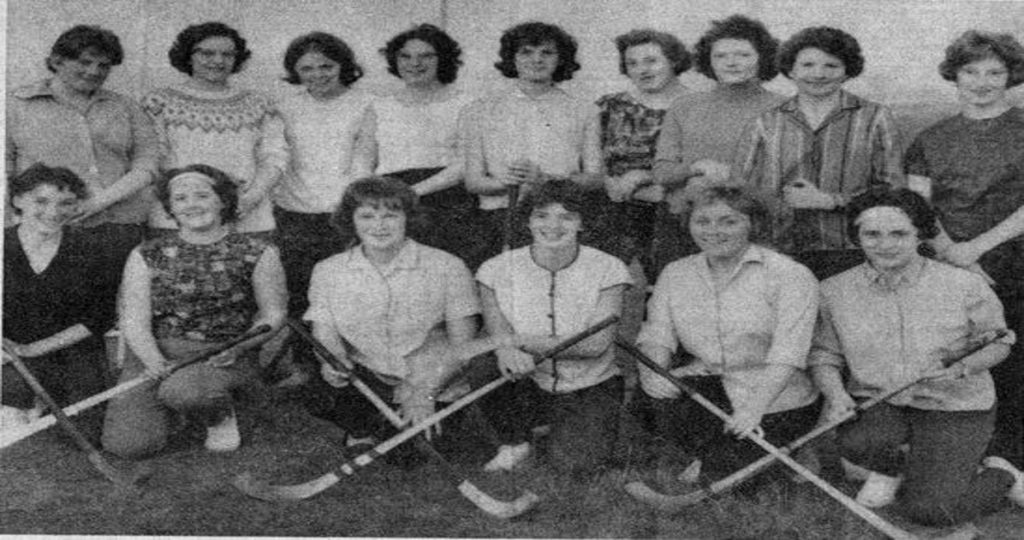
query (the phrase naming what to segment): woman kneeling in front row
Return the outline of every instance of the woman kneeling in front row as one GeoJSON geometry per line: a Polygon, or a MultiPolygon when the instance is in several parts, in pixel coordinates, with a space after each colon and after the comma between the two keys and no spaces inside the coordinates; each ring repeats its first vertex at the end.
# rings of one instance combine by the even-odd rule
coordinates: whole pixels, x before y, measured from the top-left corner
{"type": "Polygon", "coordinates": [[[561,340],[621,311],[623,291],[631,282],[626,266],[614,256],[580,244],[579,234],[587,227],[583,189],[569,180],[552,180],[531,191],[518,214],[527,216],[532,245],[504,253],[485,262],[477,273],[485,323],[491,336],[512,336],[520,348],[506,347],[497,350],[498,366],[502,372],[515,378],[527,377],[490,395],[486,409],[504,439],[497,456],[485,466],[485,470],[511,470],[531,453],[530,428],[548,423],[552,427],[547,446],[550,460],[557,469],[570,472],[589,472],[612,458],[624,385],[614,360],[614,324],[553,358],[535,365],[535,357],[546,354],[561,340]]]}
{"type": "Polygon", "coordinates": [[[832,419],[854,408],[857,402],[922,377],[931,377],[871,408],[837,430],[842,457],[871,471],[857,498],[860,503],[876,508],[897,501],[901,510],[912,519],[930,525],[949,525],[967,521],[997,508],[1005,496],[1024,506],[1024,476],[1005,460],[996,456],[981,460],[993,432],[995,395],[989,369],[1006,358],[1014,338],[1011,334],[988,345],[946,369],[941,362],[960,357],[971,342],[1006,328],[999,300],[980,276],[922,256],[918,248],[938,233],[935,214],[922,197],[909,190],[884,190],[867,192],[852,201],[848,209],[850,236],[865,253],[867,262],[823,282],[821,310],[810,365],[825,398],[826,418],[832,419]],[[850,372],[844,387],[842,371],[850,372]],[[899,446],[910,445],[904,456],[899,446]]]}
{"type": "Polygon", "coordinates": [[[664,378],[641,365],[640,380],[645,393],[653,398],[660,435],[702,461],[705,475],[713,478],[727,475],[763,455],[763,450],[743,438],[761,427],[767,440],[779,446],[811,429],[818,417],[817,392],[805,370],[818,304],[817,281],[806,267],[756,242],[770,237],[770,214],[764,202],[744,187],[718,185],[696,192],[689,208],[689,231],[702,252],[671,263],[662,271],[648,305],[648,315],[637,341],[642,351],[661,366],[669,367],[680,344],[693,361],[673,369],[675,376],[684,378],[705,397],[732,415],[726,426],[691,399],[680,399],[680,391],[664,378]]]}

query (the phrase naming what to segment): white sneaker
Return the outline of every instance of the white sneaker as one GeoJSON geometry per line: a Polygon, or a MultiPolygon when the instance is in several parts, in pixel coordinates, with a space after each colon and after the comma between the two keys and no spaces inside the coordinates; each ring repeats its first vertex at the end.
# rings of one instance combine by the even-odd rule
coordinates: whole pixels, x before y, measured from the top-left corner
{"type": "Polygon", "coordinates": [[[855,500],[864,506],[870,508],[880,508],[891,504],[895,499],[899,487],[902,481],[902,478],[887,476],[873,471],[870,472],[866,481],[858,493],[855,500]]]}
{"type": "Polygon", "coordinates": [[[983,463],[986,467],[991,468],[1000,469],[1009,472],[1014,478],[1014,483],[1007,495],[1009,499],[1019,506],[1024,507],[1024,473],[1004,458],[996,456],[990,456],[983,459],[983,463]]]}
{"type": "Polygon", "coordinates": [[[840,463],[844,473],[845,479],[849,481],[858,481],[862,482],[867,480],[871,472],[871,471],[849,461],[844,458],[840,458],[840,463]]]}
{"type": "Polygon", "coordinates": [[[10,406],[0,406],[0,430],[12,429],[27,424],[31,421],[29,414],[30,410],[22,409],[10,406]]]}
{"type": "Polygon", "coordinates": [[[517,445],[501,445],[496,456],[485,465],[483,470],[488,472],[503,471],[501,470],[509,471],[518,467],[531,453],[531,445],[528,443],[522,443],[517,445]]]}
{"type": "Polygon", "coordinates": [[[240,434],[238,429],[237,418],[232,408],[229,415],[218,424],[207,427],[207,436],[204,445],[207,450],[215,452],[228,452],[237,450],[240,445],[240,434]]]}

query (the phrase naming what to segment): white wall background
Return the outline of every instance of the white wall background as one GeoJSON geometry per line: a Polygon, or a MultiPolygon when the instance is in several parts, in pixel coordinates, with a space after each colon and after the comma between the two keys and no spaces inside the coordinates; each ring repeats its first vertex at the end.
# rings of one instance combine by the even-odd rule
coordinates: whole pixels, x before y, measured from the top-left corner
{"type": "MultiPolygon", "coordinates": [[[[891,104],[955,101],[952,86],[939,78],[936,69],[946,45],[963,31],[972,28],[1011,33],[1024,42],[1024,0],[369,0],[8,0],[6,26],[6,86],[13,87],[47,76],[43,61],[53,41],[64,29],[79,23],[99,24],[118,33],[126,50],[126,62],[114,70],[107,87],[135,96],[182,79],[169,65],[166,55],[175,35],[187,25],[217,19],[239,28],[255,53],[244,71],[236,77],[236,84],[271,91],[283,89],[281,59],[289,40],[307,31],[322,30],[339,35],[353,47],[367,74],[359,84],[373,92],[387,92],[397,85],[377,51],[389,37],[418,21],[443,25],[463,45],[465,62],[458,84],[470,93],[483,93],[504,83],[495,68],[500,32],[515,23],[535,19],[560,24],[580,41],[582,70],[565,87],[581,96],[592,98],[626,86],[618,72],[613,37],[630,29],[644,26],[672,32],[691,47],[712,21],[738,12],[761,19],[780,40],[809,25],[832,25],[852,33],[860,42],[867,60],[865,73],[848,85],[850,89],[867,97],[891,104]]],[[[693,89],[707,88],[709,82],[696,73],[686,73],[682,80],[693,89]]],[[[770,85],[781,92],[791,92],[789,82],[780,76],[770,85]]],[[[1024,103],[1024,88],[1013,92],[1015,101],[1024,103]]]]}

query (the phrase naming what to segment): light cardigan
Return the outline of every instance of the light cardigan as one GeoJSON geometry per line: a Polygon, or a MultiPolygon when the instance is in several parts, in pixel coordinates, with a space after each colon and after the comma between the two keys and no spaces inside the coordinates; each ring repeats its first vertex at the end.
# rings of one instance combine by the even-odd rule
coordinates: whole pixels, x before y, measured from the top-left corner
{"type": "MultiPolygon", "coordinates": [[[[142,99],[143,109],[153,118],[164,150],[162,168],[166,169],[201,163],[215,167],[229,174],[243,187],[253,180],[259,169],[272,168],[283,171],[288,158],[281,118],[270,99],[257,93],[232,88],[225,92],[200,91],[183,86],[157,89],[142,99]]],[[[239,232],[248,232],[273,230],[275,225],[269,196],[235,225],[239,232]]],[[[175,223],[158,202],[150,212],[150,227],[166,229],[178,228],[175,223]]]]}

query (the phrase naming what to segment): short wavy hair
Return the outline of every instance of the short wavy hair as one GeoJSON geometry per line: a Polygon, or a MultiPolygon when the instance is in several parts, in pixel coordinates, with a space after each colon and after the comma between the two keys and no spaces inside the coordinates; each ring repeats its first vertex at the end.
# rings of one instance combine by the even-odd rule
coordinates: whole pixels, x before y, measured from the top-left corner
{"type": "Polygon", "coordinates": [[[168,53],[170,64],[177,70],[190,76],[192,75],[191,57],[197,44],[210,37],[225,37],[231,39],[235,46],[236,55],[232,69],[232,73],[238,73],[242,68],[244,64],[252,55],[252,51],[247,48],[247,42],[237,30],[221,22],[206,22],[200,24],[188,26],[176,36],[175,41],[168,53]]]}
{"type": "Polygon", "coordinates": [[[331,34],[319,31],[306,34],[294,39],[287,48],[284,56],[283,63],[287,75],[283,80],[294,85],[302,84],[295,67],[300,58],[309,52],[316,52],[339,64],[340,71],[339,78],[342,85],[348,86],[359,80],[364,74],[362,68],[356,61],[352,49],[341,39],[331,34]]]}
{"type": "Polygon", "coordinates": [[[993,33],[974,30],[970,30],[963,33],[946,48],[944,60],[939,64],[939,72],[942,78],[948,81],[956,82],[958,72],[964,65],[977,61],[993,57],[1001,60],[1008,70],[1007,89],[1024,83],[1024,46],[1010,34],[1002,33],[993,33]]]}
{"type": "Polygon", "coordinates": [[[41,163],[35,163],[20,173],[10,178],[8,182],[8,195],[12,210],[16,216],[22,211],[13,205],[14,198],[29,192],[42,185],[50,185],[61,191],[68,191],[75,195],[80,201],[88,198],[88,189],[84,182],[79,176],[69,169],[64,167],[51,167],[41,163]]]}
{"type": "Polygon", "coordinates": [[[410,186],[400,180],[386,176],[370,176],[355,181],[346,188],[341,200],[330,217],[330,224],[340,235],[343,239],[350,239],[354,242],[358,242],[354,221],[354,216],[357,209],[362,206],[380,207],[403,212],[406,217],[406,237],[417,237],[426,227],[425,216],[419,203],[419,199],[410,186]]]}
{"type": "Polygon", "coordinates": [[[176,178],[185,174],[199,174],[209,178],[213,181],[212,188],[215,193],[223,204],[221,211],[221,219],[223,224],[235,222],[238,218],[238,206],[239,198],[237,186],[228,174],[215,167],[204,164],[192,164],[183,167],[171,169],[164,172],[156,185],[156,194],[157,198],[166,212],[173,217],[171,210],[171,182],[176,178]]]}
{"type": "Polygon", "coordinates": [[[671,63],[674,73],[678,75],[690,69],[692,62],[690,53],[682,42],[672,34],[644,28],[632,30],[616,37],[614,41],[619,54],[619,69],[621,74],[627,75],[625,53],[631,47],[647,44],[654,44],[658,46],[667,60],[671,63]]]}
{"type": "Polygon", "coordinates": [[[893,189],[888,186],[882,185],[873,187],[852,199],[846,208],[847,228],[848,236],[855,245],[860,246],[858,219],[867,210],[878,207],[892,207],[903,211],[909,218],[912,224],[918,231],[920,240],[929,240],[935,238],[939,233],[938,221],[936,212],[923,196],[907,188],[901,188],[893,189]]]}
{"type": "Polygon", "coordinates": [[[515,64],[515,56],[523,46],[536,46],[551,42],[555,44],[559,57],[559,63],[553,75],[553,82],[560,82],[572,79],[574,73],[582,67],[576,60],[576,55],[578,48],[576,40],[559,26],[540,22],[527,22],[515,26],[505,31],[500,38],[499,61],[493,65],[507,78],[517,78],[518,74],[515,64]]]}
{"type": "Polygon", "coordinates": [[[772,205],[763,191],[746,185],[724,182],[709,185],[687,197],[685,209],[680,221],[686,224],[688,229],[694,210],[721,202],[736,211],[748,217],[751,223],[750,242],[762,245],[770,245],[773,237],[773,228],[775,217],[772,205]]]}
{"type": "Polygon", "coordinates": [[[118,37],[111,31],[98,26],[88,25],[77,25],[62,33],[51,47],[50,55],[46,60],[46,67],[51,72],[56,72],[51,61],[56,57],[74,60],[78,59],[83,52],[90,50],[107,57],[112,66],[120,65],[124,58],[124,52],[118,37]]]}
{"type": "Polygon", "coordinates": [[[388,72],[396,77],[400,77],[397,66],[397,58],[400,51],[409,40],[420,40],[431,46],[437,55],[438,62],[437,71],[437,80],[443,84],[450,84],[456,80],[459,67],[462,65],[461,55],[462,51],[459,45],[451,36],[435,25],[424,23],[398,34],[388,41],[384,48],[380,49],[380,53],[385,56],[388,66],[388,72]]]}
{"type": "Polygon", "coordinates": [[[749,42],[758,55],[758,78],[763,81],[772,80],[779,72],[775,61],[779,47],[779,41],[771,35],[762,22],[737,14],[720,21],[712,21],[711,27],[698,41],[695,47],[696,67],[698,72],[713,80],[718,80],[711,63],[711,56],[713,47],[716,42],[723,39],[745,40],[749,42]]]}
{"type": "Polygon", "coordinates": [[[803,50],[809,48],[815,48],[839,59],[844,65],[846,77],[850,79],[855,78],[863,72],[865,61],[858,41],[851,35],[842,30],[826,26],[803,28],[781,45],[778,57],[778,69],[784,76],[789,77],[797,56],[803,50]]]}

